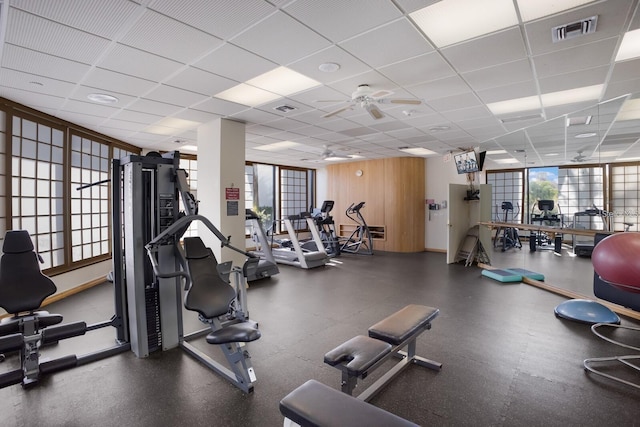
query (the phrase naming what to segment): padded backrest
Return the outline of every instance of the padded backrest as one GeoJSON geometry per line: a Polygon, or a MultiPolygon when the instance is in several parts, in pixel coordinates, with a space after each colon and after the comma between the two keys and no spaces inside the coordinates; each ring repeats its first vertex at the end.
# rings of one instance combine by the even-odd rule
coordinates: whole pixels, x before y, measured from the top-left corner
{"type": "Polygon", "coordinates": [[[185,295],[184,303],[186,308],[197,312],[206,318],[213,318],[228,313],[231,302],[236,298],[235,290],[220,277],[217,270],[217,261],[211,250],[207,248],[199,237],[188,237],[184,239],[185,257],[191,280],[191,285],[185,295]]]}
{"type": "Polygon", "coordinates": [[[57,288],[51,279],[41,273],[39,262],[39,257],[35,252],[29,233],[24,230],[12,230],[6,232],[3,247],[3,253],[0,263],[0,307],[4,308],[7,312],[12,314],[36,310],[40,307],[46,297],[55,293],[57,288]]]}

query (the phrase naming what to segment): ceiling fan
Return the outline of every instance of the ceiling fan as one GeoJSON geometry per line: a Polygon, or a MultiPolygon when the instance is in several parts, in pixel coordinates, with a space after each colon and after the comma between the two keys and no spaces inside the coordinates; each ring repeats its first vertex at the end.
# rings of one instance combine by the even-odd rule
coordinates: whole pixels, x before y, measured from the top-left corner
{"type": "Polygon", "coordinates": [[[333,159],[350,159],[351,157],[347,155],[339,154],[334,151],[330,149],[328,145],[324,145],[322,153],[320,155],[320,159],[322,160],[326,160],[330,158],[333,159]]]}
{"type": "Polygon", "coordinates": [[[589,157],[582,154],[584,150],[582,149],[577,151],[577,155],[571,159],[571,162],[576,162],[578,163],[586,161],[586,159],[589,157]]]}
{"type": "Polygon", "coordinates": [[[350,100],[332,101],[331,100],[321,101],[319,102],[345,102],[349,104],[322,116],[326,119],[356,106],[363,108],[370,114],[373,119],[378,120],[385,116],[383,112],[378,108],[377,104],[388,104],[386,103],[396,104],[419,105],[422,101],[415,99],[391,99],[386,97],[394,93],[387,90],[379,90],[375,91],[367,84],[360,84],[353,93],[350,100]]]}

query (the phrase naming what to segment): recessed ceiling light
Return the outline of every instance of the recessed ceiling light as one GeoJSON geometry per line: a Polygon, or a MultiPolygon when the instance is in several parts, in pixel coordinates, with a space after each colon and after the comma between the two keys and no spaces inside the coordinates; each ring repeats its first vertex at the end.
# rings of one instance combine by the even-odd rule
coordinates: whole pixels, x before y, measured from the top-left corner
{"type": "Polygon", "coordinates": [[[544,155],[548,157],[558,156],[560,154],[558,153],[548,153],[544,155]]]}
{"type": "Polygon", "coordinates": [[[336,63],[328,62],[327,63],[323,63],[319,65],[319,70],[323,72],[330,73],[334,72],[340,69],[340,65],[336,63]]]}
{"type": "Polygon", "coordinates": [[[508,164],[519,163],[519,160],[518,160],[514,158],[508,158],[506,159],[495,159],[494,162],[501,164],[508,164]]]}
{"type": "Polygon", "coordinates": [[[507,154],[507,151],[503,149],[500,149],[496,150],[491,150],[485,152],[487,153],[485,154],[490,155],[507,154]]]}
{"type": "Polygon", "coordinates": [[[268,151],[279,151],[294,147],[298,145],[299,144],[291,141],[282,141],[278,142],[255,147],[253,148],[257,150],[268,151]]]}
{"type": "Polygon", "coordinates": [[[593,132],[586,132],[588,133],[583,133],[575,135],[575,138],[588,138],[592,137],[597,136],[597,133],[593,132]]]}
{"type": "Polygon", "coordinates": [[[181,147],[182,150],[193,151],[197,151],[197,146],[191,145],[185,145],[181,147]]]}
{"type": "Polygon", "coordinates": [[[593,0],[541,0],[531,1],[517,0],[518,8],[522,18],[525,22],[537,19],[546,16],[574,8],[595,1],[593,0]]]}
{"type": "Polygon", "coordinates": [[[120,100],[116,97],[111,95],[99,93],[94,93],[87,95],[87,97],[91,101],[104,104],[109,104],[116,103],[120,100]]]}
{"type": "Polygon", "coordinates": [[[293,70],[286,67],[281,66],[275,69],[247,81],[245,83],[267,91],[278,94],[282,96],[286,96],[321,85],[319,82],[293,70]]]}
{"type": "Polygon", "coordinates": [[[512,0],[443,0],[409,14],[411,18],[437,47],[442,47],[490,33],[519,24],[512,0]]]}
{"type": "Polygon", "coordinates": [[[410,148],[408,147],[400,147],[399,150],[412,155],[421,156],[431,155],[438,154],[435,152],[424,148],[418,147],[414,147],[410,148]]]}
{"type": "Polygon", "coordinates": [[[434,126],[428,129],[431,131],[434,132],[449,130],[451,128],[448,126],[434,126]]]}
{"type": "Polygon", "coordinates": [[[616,62],[634,58],[640,56],[640,29],[635,29],[637,30],[630,31],[625,34],[615,59],[616,62]]]}

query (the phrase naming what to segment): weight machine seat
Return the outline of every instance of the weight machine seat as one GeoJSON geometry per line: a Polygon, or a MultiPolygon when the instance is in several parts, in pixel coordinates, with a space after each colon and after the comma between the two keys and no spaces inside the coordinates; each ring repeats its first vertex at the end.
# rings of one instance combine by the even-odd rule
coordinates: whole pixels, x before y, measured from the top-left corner
{"type": "Polygon", "coordinates": [[[206,340],[209,344],[224,344],[232,342],[249,342],[257,340],[261,337],[261,333],[258,328],[256,322],[250,321],[245,321],[228,325],[216,331],[212,332],[207,335],[206,340]]]}
{"type": "MultiPolygon", "coordinates": [[[[198,312],[204,319],[213,319],[228,313],[231,305],[236,297],[236,292],[219,274],[217,268],[218,263],[210,248],[207,248],[199,237],[188,237],[184,239],[185,257],[191,281],[189,289],[185,292],[184,304],[187,309],[198,312]]],[[[258,339],[261,335],[255,322],[246,321],[229,324],[212,332],[205,338],[209,344],[223,344],[235,342],[250,342],[258,339]]]]}
{"type": "Polygon", "coordinates": [[[44,311],[35,312],[41,305],[45,298],[55,293],[57,289],[53,281],[41,272],[39,264],[39,255],[34,251],[34,247],[29,234],[26,230],[11,230],[6,232],[3,247],[3,253],[0,263],[0,307],[4,308],[8,313],[16,314],[14,318],[18,317],[16,313],[29,312],[34,316],[40,317],[42,321],[41,327],[48,326],[62,321],[62,317],[55,315],[47,318],[48,313],[44,311]]]}
{"type": "Polygon", "coordinates": [[[185,255],[191,280],[191,284],[185,295],[184,304],[187,309],[197,312],[208,320],[227,313],[231,304],[236,296],[234,289],[221,278],[216,268],[218,264],[216,259],[210,248],[207,248],[199,237],[186,237],[184,241],[185,255]]]}

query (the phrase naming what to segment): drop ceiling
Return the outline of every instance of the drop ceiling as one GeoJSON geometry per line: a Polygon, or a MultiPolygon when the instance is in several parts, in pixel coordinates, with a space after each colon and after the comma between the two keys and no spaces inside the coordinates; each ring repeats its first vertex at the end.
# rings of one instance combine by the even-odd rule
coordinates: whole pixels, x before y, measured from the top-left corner
{"type": "Polygon", "coordinates": [[[464,0],[380,0],[354,1],[332,0],[139,0],[0,0],[0,96],[148,150],[175,150],[196,153],[198,126],[220,118],[246,122],[246,160],[316,168],[329,163],[320,156],[327,148],[340,155],[339,161],[405,156],[399,148],[426,148],[438,156],[467,147],[505,153],[487,156],[499,167],[545,166],[571,163],[578,155],[590,162],[640,159],[640,115],[636,92],[640,92],[640,58],[615,61],[625,34],[640,29],[638,0],[573,1],[521,0],[485,0],[470,19],[482,22],[485,32],[477,36],[461,12],[464,0]],[[282,66],[316,82],[312,87],[251,107],[215,96],[282,66]],[[388,94],[383,99],[420,100],[420,104],[378,104],[385,117],[377,120],[358,105],[327,118],[323,116],[345,106],[361,83],[388,94]],[[597,28],[594,33],[553,43],[552,28],[597,15],[597,28]],[[118,102],[102,105],[88,100],[88,94],[112,94],[118,102]],[[326,62],[340,65],[333,73],[319,70],[326,62]],[[420,19],[437,17],[436,21],[421,29],[420,19]],[[452,34],[435,34],[434,27],[447,27],[452,34]],[[558,7],[537,12],[529,6],[558,7]],[[279,150],[264,146],[284,142],[279,150]],[[589,123],[579,120],[591,115],[589,123]]]}

